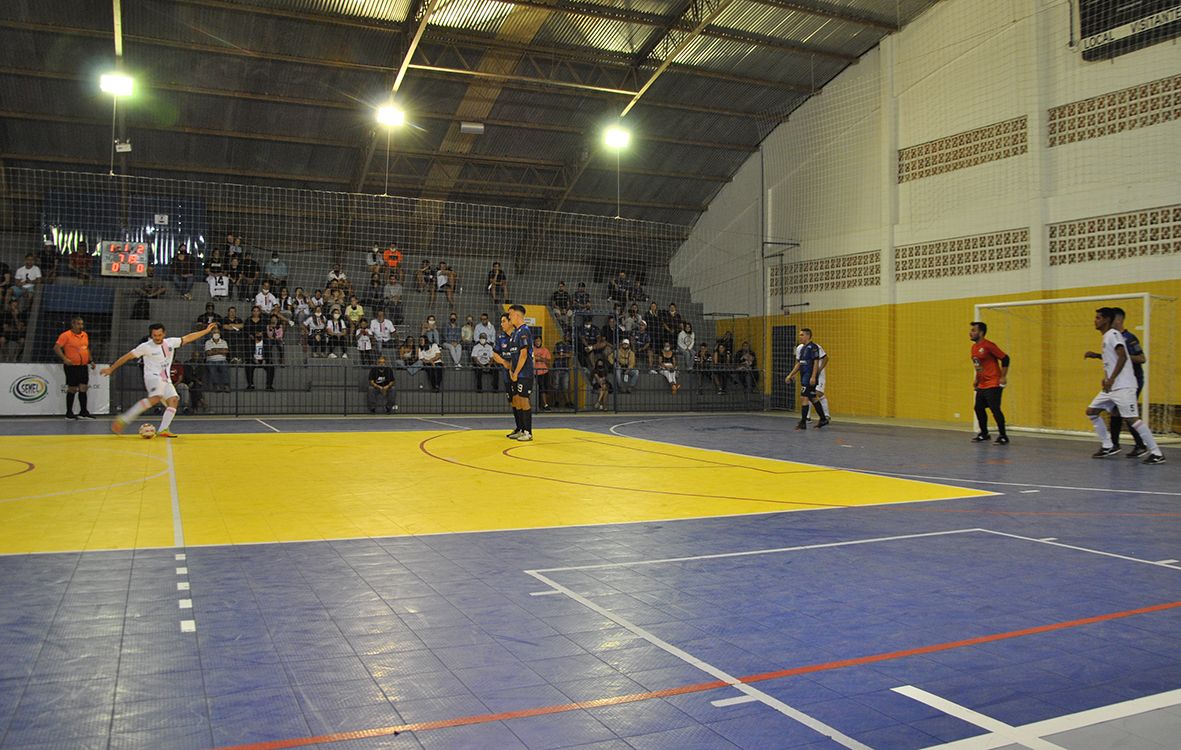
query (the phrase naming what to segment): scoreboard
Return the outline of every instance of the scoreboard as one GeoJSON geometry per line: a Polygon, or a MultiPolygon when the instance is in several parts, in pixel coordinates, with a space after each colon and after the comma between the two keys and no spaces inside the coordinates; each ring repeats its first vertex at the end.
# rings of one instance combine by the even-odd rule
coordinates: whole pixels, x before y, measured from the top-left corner
{"type": "Polygon", "coordinates": [[[147,273],[149,247],[144,243],[109,241],[101,241],[100,246],[101,276],[140,278],[145,277],[147,273]]]}
{"type": "Polygon", "coordinates": [[[1083,60],[1109,59],[1181,35],[1181,0],[1077,0],[1081,37],[1080,43],[1083,60]]]}

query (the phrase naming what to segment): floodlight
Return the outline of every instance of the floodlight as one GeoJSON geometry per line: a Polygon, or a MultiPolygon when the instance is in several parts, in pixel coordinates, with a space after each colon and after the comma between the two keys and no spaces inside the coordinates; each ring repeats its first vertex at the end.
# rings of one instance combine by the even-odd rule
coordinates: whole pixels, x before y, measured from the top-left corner
{"type": "Polygon", "coordinates": [[[618,125],[614,125],[607,128],[604,134],[604,144],[610,148],[618,150],[626,148],[630,141],[630,132],[626,129],[618,125]]]}
{"type": "Polygon", "coordinates": [[[393,105],[385,105],[377,109],[376,118],[379,124],[388,127],[397,127],[405,124],[405,114],[403,110],[393,105]]]}
{"type": "Polygon", "coordinates": [[[134,83],[132,78],[122,73],[107,73],[100,76],[100,89],[104,92],[112,95],[116,97],[124,97],[129,96],[133,93],[134,83]]]}

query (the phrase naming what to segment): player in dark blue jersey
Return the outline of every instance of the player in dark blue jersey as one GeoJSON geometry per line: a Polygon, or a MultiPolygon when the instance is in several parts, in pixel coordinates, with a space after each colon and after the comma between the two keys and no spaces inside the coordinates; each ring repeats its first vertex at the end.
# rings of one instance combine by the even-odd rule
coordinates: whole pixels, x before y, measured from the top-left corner
{"type": "Polygon", "coordinates": [[[507,355],[498,359],[508,372],[512,405],[517,428],[506,436],[521,441],[532,441],[532,417],[530,400],[534,376],[533,361],[533,344],[531,332],[524,319],[526,309],[520,305],[511,305],[508,314],[512,329],[509,339],[507,355]]]}
{"type": "MultiPolygon", "coordinates": [[[[1122,308],[1114,307],[1113,327],[1124,337],[1126,351],[1132,366],[1137,385],[1136,389],[1137,401],[1144,384],[1144,365],[1146,357],[1139,340],[1132,332],[1126,329],[1124,324],[1126,313],[1122,308]]],[[[1119,435],[1125,421],[1117,409],[1110,417],[1110,431],[1114,449],[1119,449],[1119,435]]],[[[1130,458],[1137,458],[1148,453],[1148,448],[1139,434],[1129,425],[1128,429],[1135,441],[1135,446],[1126,456],[1130,458]]]]}
{"type": "Polygon", "coordinates": [[[508,312],[502,312],[499,322],[500,330],[493,346],[494,360],[504,367],[500,374],[501,386],[505,392],[507,401],[512,402],[512,386],[506,364],[510,347],[510,342],[513,326],[508,312]]]}
{"type": "Polygon", "coordinates": [[[830,422],[823,405],[823,398],[825,391],[825,371],[827,363],[827,353],[812,338],[812,331],[808,328],[801,328],[799,334],[800,344],[796,347],[795,354],[797,362],[784,381],[790,383],[794,376],[799,372],[801,385],[801,395],[804,400],[801,410],[801,418],[795,429],[806,430],[810,404],[815,409],[819,418],[818,427],[824,427],[830,422]]]}

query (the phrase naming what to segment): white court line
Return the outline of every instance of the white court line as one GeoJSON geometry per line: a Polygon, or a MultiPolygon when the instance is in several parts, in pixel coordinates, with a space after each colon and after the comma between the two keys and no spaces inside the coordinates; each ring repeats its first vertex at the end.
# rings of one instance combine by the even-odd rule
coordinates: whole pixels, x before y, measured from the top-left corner
{"type": "Polygon", "coordinates": [[[846,546],[956,534],[987,531],[983,529],[969,528],[962,529],[873,538],[787,547],[743,551],[635,561],[628,561],[553,568],[537,569],[526,573],[541,572],[563,572],[657,564],[760,555],[846,546]]]}
{"type": "Polygon", "coordinates": [[[470,430],[471,428],[439,420],[419,417],[415,417],[419,421],[437,424],[453,428],[459,430],[470,430]]]}
{"type": "Polygon", "coordinates": [[[186,559],[186,554],[184,553],[176,553],[174,557],[175,561],[185,561],[186,559]]]}
{"type": "Polygon", "coordinates": [[[170,492],[173,527],[173,546],[182,548],[185,546],[182,520],[179,505],[179,499],[177,481],[171,441],[166,443],[166,445],[170,492]]]}
{"type": "Polygon", "coordinates": [[[186,581],[182,581],[177,583],[177,591],[190,591],[190,583],[186,581]]]}
{"type": "MultiPolygon", "coordinates": [[[[1049,736],[1175,706],[1181,705],[1181,689],[1135,699],[1016,727],[1029,735],[1049,736]]],[[[1011,740],[991,734],[987,734],[932,746],[928,750],[992,750],[1012,744],[1011,740]]]]}
{"type": "Polygon", "coordinates": [[[1164,560],[1156,561],[1156,564],[1161,565],[1165,565],[1170,566],[1175,564],[1180,561],[1173,559],[1166,559],[1164,560]]]}
{"type": "Polygon", "coordinates": [[[193,604],[191,599],[180,599],[178,603],[179,605],[179,609],[192,609],[193,604]]]}
{"type": "Polygon", "coordinates": [[[187,633],[191,633],[196,631],[196,625],[194,620],[182,620],[180,623],[181,632],[187,633]]]}
{"type": "Polygon", "coordinates": [[[1147,560],[1089,548],[1052,541],[981,528],[977,531],[991,534],[1069,549],[1129,561],[1176,570],[1169,565],[1158,561],[1147,560]]]}
{"type": "Polygon", "coordinates": [[[555,590],[548,590],[544,591],[531,592],[529,595],[534,597],[552,595],[561,594],[562,592],[555,590]]]}
{"type": "Polygon", "coordinates": [[[1036,733],[1007,724],[915,687],[907,685],[893,688],[893,691],[939,710],[944,713],[980,727],[1010,743],[1016,743],[1032,750],[1066,750],[1061,746],[1044,739],[1036,733]]]}
{"type": "Polygon", "coordinates": [[[176,567],[176,575],[180,576],[187,575],[188,571],[187,567],[176,567]]]}
{"type": "Polygon", "coordinates": [[[262,420],[257,418],[254,420],[262,425],[277,433],[281,433],[281,431],[273,426],[262,420]]]}
{"type": "Polygon", "coordinates": [[[1181,497],[1181,492],[1156,491],[1123,489],[1102,487],[1089,487],[1050,485],[1024,482],[1005,482],[978,480],[966,478],[919,475],[863,469],[845,469],[843,470],[859,473],[915,479],[963,482],[973,484],[1025,487],[1035,487],[1045,489],[1052,489],[1146,495],[1174,496],[1181,497]]]}
{"type": "Polygon", "coordinates": [[[738,696],[724,699],[711,701],[711,705],[721,708],[753,702],[757,702],[757,698],[747,695],[738,696]]]}
{"type": "Polygon", "coordinates": [[[659,648],[719,680],[723,681],[755,700],[759,701],[851,750],[870,750],[872,749],[819,720],[796,709],[751,685],[744,683],[736,677],[692,655],[661,639],[650,632],[535,571],[524,571],[544,584],[557,590],[591,610],[612,621],[659,648]]]}

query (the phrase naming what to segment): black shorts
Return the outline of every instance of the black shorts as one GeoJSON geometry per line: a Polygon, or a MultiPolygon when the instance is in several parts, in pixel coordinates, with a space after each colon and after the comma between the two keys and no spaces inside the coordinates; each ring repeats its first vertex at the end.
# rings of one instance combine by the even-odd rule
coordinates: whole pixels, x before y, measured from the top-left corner
{"type": "Polygon", "coordinates": [[[801,393],[802,397],[810,400],[816,396],[817,385],[807,384],[802,388],[801,393]]]}
{"type": "Polygon", "coordinates": [[[523,376],[519,376],[515,382],[510,380],[510,394],[516,397],[530,398],[533,388],[533,378],[523,376]]]}
{"type": "Polygon", "coordinates": [[[69,387],[74,387],[82,385],[88,385],[88,365],[64,365],[66,385],[69,387]]]}

